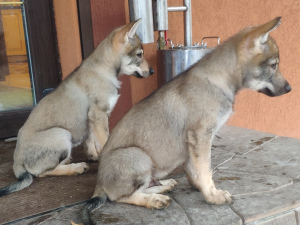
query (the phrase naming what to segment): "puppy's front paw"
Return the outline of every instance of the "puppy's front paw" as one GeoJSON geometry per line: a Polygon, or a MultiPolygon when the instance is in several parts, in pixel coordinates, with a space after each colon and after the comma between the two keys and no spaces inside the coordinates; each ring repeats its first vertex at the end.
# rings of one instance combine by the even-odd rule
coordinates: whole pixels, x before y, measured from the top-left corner
{"type": "Polygon", "coordinates": [[[74,173],[75,175],[79,175],[87,172],[89,168],[88,164],[84,162],[80,162],[82,163],[78,163],[74,164],[74,173]]]}
{"type": "Polygon", "coordinates": [[[210,204],[214,204],[218,205],[227,204],[232,202],[232,195],[226,190],[219,190],[215,189],[209,196],[205,196],[205,198],[206,202],[210,204]]]}
{"type": "Polygon", "coordinates": [[[168,196],[159,194],[152,194],[148,201],[148,203],[146,207],[152,209],[160,209],[165,208],[169,206],[172,200],[168,196]]]}
{"type": "Polygon", "coordinates": [[[95,162],[98,161],[98,156],[97,152],[91,152],[93,153],[88,153],[87,156],[88,160],[91,161],[95,162]]]}
{"type": "Polygon", "coordinates": [[[65,160],[64,163],[66,165],[71,164],[73,159],[71,155],[70,157],[65,160]]]}
{"type": "Polygon", "coordinates": [[[84,146],[84,150],[86,153],[87,157],[89,161],[98,161],[98,158],[101,151],[101,149],[99,145],[99,144],[96,143],[93,138],[89,137],[86,141],[84,146]]]}
{"type": "Polygon", "coordinates": [[[88,160],[91,161],[98,161],[98,157],[99,155],[95,147],[94,143],[90,143],[90,144],[85,146],[85,150],[87,155],[88,160]]]}
{"type": "Polygon", "coordinates": [[[159,181],[160,184],[164,186],[168,187],[166,191],[170,191],[174,189],[174,187],[179,183],[175,180],[173,179],[169,179],[167,180],[163,180],[159,181]]]}

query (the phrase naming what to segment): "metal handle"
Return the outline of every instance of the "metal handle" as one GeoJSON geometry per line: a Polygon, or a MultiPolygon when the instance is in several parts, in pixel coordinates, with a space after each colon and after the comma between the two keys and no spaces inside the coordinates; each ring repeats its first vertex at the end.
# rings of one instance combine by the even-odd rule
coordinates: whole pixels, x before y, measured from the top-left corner
{"type": "Polygon", "coordinates": [[[173,12],[186,11],[187,9],[187,7],[185,6],[174,6],[172,7],[167,7],[167,10],[171,12],[173,12]]]}
{"type": "MultiPolygon", "coordinates": [[[[173,49],[174,47],[174,45],[171,39],[167,39],[167,42],[171,43],[170,44],[170,48],[173,49]]],[[[166,42],[166,44],[167,44],[167,43],[166,42]]]]}
{"type": "MultiPolygon", "coordinates": [[[[203,37],[201,42],[201,46],[203,46],[204,44],[203,41],[204,41],[204,39],[212,39],[213,38],[218,40],[218,42],[217,41],[218,45],[220,44],[220,38],[218,36],[211,36],[211,37],[203,37]]],[[[205,44],[206,45],[206,44],[205,44]]]]}

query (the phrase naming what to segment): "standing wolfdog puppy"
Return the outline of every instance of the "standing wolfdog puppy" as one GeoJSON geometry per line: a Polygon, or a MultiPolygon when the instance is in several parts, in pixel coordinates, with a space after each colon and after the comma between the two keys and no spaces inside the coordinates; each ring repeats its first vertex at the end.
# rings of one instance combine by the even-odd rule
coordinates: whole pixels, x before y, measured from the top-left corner
{"type": "Polygon", "coordinates": [[[224,204],[232,201],[232,197],[229,192],[217,189],[212,179],[211,164],[211,148],[213,137],[219,129],[227,120],[232,112],[235,95],[240,89],[247,88],[261,92],[269,96],[279,96],[291,91],[291,87],[278,70],[279,52],[274,40],[269,36],[269,32],[276,28],[280,22],[280,17],[257,27],[246,28],[207,55],[194,66],[165,85],[149,97],[134,106],[124,117],[114,129],[105,146],[100,156],[97,185],[92,199],[84,206],[83,217],[86,225],[92,223],[89,217],[91,210],[105,203],[107,197],[112,201],[120,202],[158,209],[168,206],[171,198],[160,193],[171,190],[177,183],[174,179],[160,180],[180,165],[184,165],[185,171],[191,183],[202,192],[206,201],[211,204],[224,204]]]}
{"type": "Polygon", "coordinates": [[[143,50],[140,39],[135,33],[140,20],[116,29],[105,39],[101,42],[97,49],[53,92],[40,101],[38,105],[34,108],[28,119],[19,132],[16,148],[14,154],[14,161],[13,170],[19,182],[0,189],[0,196],[8,194],[23,189],[31,184],[34,176],[42,177],[48,175],[74,175],[84,173],[88,168],[86,163],[67,164],[70,162],[71,149],[86,140],[88,158],[96,160],[108,137],[108,117],[113,109],[119,97],[118,90],[120,86],[118,79],[118,74],[132,74],[140,78],[149,76],[153,71],[143,57],[143,50]]]}

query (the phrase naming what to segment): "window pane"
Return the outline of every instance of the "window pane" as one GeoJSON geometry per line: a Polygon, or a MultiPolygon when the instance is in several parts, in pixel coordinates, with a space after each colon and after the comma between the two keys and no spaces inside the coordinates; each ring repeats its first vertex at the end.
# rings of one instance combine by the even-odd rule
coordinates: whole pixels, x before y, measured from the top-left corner
{"type": "Polygon", "coordinates": [[[26,28],[24,29],[23,12],[23,3],[19,0],[0,0],[0,111],[8,111],[34,107],[34,102],[35,102],[31,79],[29,59],[28,58],[28,53],[26,49],[26,28]]]}

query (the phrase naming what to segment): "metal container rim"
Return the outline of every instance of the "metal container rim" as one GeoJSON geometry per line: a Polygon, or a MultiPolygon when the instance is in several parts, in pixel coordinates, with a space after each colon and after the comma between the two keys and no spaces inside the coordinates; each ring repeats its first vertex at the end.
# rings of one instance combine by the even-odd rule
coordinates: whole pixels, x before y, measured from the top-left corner
{"type": "Polygon", "coordinates": [[[186,46],[184,47],[177,47],[166,49],[157,49],[160,51],[183,51],[198,50],[211,50],[215,48],[206,48],[208,47],[204,48],[199,46],[186,46]]]}

